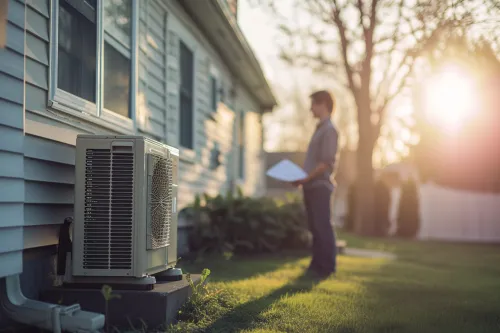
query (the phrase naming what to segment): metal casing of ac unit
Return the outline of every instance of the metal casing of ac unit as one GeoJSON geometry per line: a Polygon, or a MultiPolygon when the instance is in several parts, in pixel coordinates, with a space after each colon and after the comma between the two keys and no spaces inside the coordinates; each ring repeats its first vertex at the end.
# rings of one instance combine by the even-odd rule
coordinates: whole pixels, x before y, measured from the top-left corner
{"type": "MultiPolygon", "coordinates": [[[[72,267],[72,276],[119,277],[142,277],[163,271],[175,265],[177,258],[177,198],[179,153],[178,149],[142,136],[78,135],[76,147],[75,190],[72,267]],[[158,200],[151,196],[152,180],[161,178],[164,182],[168,175],[168,200],[158,200]],[[152,221],[157,223],[163,219],[169,223],[168,241],[163,233],[161,239],[152,246],[151,233],[159,228],[151,225],[152,221]],[[158,162],[159,160],[166,161],[157,165],[168,169],[158,172],[151,165],[152,161],[158,162]],[[159,209],[163,210],[162,214],[151,217],[159,209]]],[[[157,193],[159,188],[165,196],[165,187],[162,183],[154,188],[157,193]]]]}

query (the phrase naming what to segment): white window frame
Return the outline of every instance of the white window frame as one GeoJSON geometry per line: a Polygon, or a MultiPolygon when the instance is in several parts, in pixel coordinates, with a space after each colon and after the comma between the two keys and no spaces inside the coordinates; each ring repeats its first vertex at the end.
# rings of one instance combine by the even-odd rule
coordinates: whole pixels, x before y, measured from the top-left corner
{"type": "MultiPolygon", "coordinates": [[[[131,70],[130,87],[130,118],[118,114],[104,108],[103,102],[104,66],[104,56],[103,52],[105,39],[115,46],[120,43],[115,42],[108,36],[104,30],[104,11],[103,0],[97,0],[96,17],[97,40],[96,51],[96,102],[94,103],[86,100],[60,89],[57,85],[58,73],[58,38],[59,16],[59,0],[51,0],[50,35],[50,65],[49,74],[50,78],[49,83],[48,99],[50,107],[58,111],[68,113],[74,116],[95,122],[99,125],[121,133],[135,133],[137,129],[136,120],[137,98],[138,88],[138,53],[139,1],[132,0],[131,36],[130,49],[131,70]]],[[[124,47],[120,45],[118,52],[122,53],[124,47]]]]}

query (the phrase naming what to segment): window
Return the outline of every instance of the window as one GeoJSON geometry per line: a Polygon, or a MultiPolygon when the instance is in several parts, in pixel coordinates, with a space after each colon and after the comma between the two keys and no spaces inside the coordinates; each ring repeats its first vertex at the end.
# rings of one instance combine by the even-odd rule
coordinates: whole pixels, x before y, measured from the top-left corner
{"type": "Polygon", "coordinates": [[[96,14],[96,2],[86,1],[79,1],[61,0],[59,7],[58,51],[58,87],[67,92],[88,101],[95,103],[96,99],[96,49],[97,43],[96,14]]]}
{"type": "Polygon", "coordinates": [[[104,63],[103,74],[104,78],[103,91],[103,102],[104,108],[116,113],[125,117],[130,117],[130,89],[131,67],[131,13],[132,11],[131,0],[110,0],[104,2],[104,63]]]}
{"type": "Polygon", "coordinates": [[[189,149],[194,149],[193,138],[193,116],[194,112],[193,107],[193,90],[194,86],[193,82],[194,76],[194,58],[193,53],[181,40],[180,45],[180,98],[180,145],[189,149]]]}
{"type": "Polygon", "coordinates": [[[218,90],[219,96],[219,98],[222,103],[226,103],[225,98],[225,93],[223,84],[221,82],[221,85],[218,90]]]}
{"type": "Polygon", "coordinates": [[[245,114],[244,112],[240,112],[238,127],[238,176],[241,180],[245,178],[245,114]]]}
{"type": "Polygon", "coordinates": [[[212,111],[216,111],[218,102],[217,99],[217,81],[215,77],[213,75],[211,78],[211,105],[212,111]]]}
{"type": "Polygon", "coordinates": [[[86,112],[106,118],[106,122],[127,126],[132,125],[134,93],[136,86],[133,82],[136,78],[134,72],[137,55],[134,51],[135,44],[133,37],[137,24],[133,24],[136,17],[135,1],[127,0],[52,0],[53,11],[57,10],[58,14],[52,21],[52,27],[54,44],[52,48],[51,67],[51,81],[50,98],[54,105],[66,110],[86,112]]]}

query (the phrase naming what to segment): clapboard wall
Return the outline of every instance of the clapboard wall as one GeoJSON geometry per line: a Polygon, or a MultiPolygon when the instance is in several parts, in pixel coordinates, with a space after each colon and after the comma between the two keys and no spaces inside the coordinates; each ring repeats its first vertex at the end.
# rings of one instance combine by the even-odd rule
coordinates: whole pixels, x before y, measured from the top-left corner
{"type": "Polygon", "coordinates": [[[7,37],[6,47],[0,50],[0,278],[22,272],[23,226],[24,181],[23,176],[24,88],[24,49],[25,5],[23,1],[10,0],[8,6],[6,33],[7,37]]]}
{"type": "MultiPolygon", "coordinates": [[[[138,34],[138,87],[135,131],[125,132],[109,126],[105,121],[52,108],[49,93],[51,66],[50,56],[51,8],[49,0],[26,0],[26,4],[12,0],[9,9],[8,49],[2,51],[1,56],[10,61],[0,64],[0,85],[9,89],[1,91],[2,113],[10,110],[9,117],[0,117],[0,132],[10,140],[2,140],[1,158],[9,167],[0,170],[0,181],[14,189],[6,200],[0,193],[0,209],[16,216],[16,223],[24,225],[24,233],[18,226],[8,231],[23,239],[23,245],[18,250],[56,244],[58,229],[65,217],[73,215],[75,146],[78,133],[107,134],[142,134],[178,147],[179,143],[179,66],[178,49],[180,39],[193,49],[195,59],[194,150],[181,149],[179,209],[193,201],[195,193],[207,192],[213,194],[226,190],[235,183],[241,185],[249,196],[263,193],[262,126],[258,105],[243,88],[235,86],[236,95],[230,102],[220,103],[215,111],[211,109],[211,76],[217,77],[218,83],[226,92],[233,86],[233,78],[215,50],[187,14],[173,1],[146,0],[140,2],[138,34]],[[239,150],[236,146],[236,119],[241,116],[245,117],[245,133],[247,145],[245,153],[245,177],[239,180],[236,173],[239,150]],[[216,147],[220,152],[222,165],[212,169],[211,157],[216,147]]],[[[8,253],[21,253],[14,247],[8,253]]],[[[0,247],[0,256],[7,252],[0,247]]]]}

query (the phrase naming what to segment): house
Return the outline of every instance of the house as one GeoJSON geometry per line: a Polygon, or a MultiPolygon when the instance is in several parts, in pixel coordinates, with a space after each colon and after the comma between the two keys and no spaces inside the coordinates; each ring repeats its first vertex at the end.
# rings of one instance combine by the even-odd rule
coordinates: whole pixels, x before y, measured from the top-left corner
{"type": "Polygon", "coordinates": [[[247,195],[263,195],[265,188],[262,115],[273,110],[276,101],[257,60],[236,22],[236,1],[162,0],[7,0],[6,45],[0,52],[0,278],[22,273],[21,283],[27,297],[36,298],[38,292],[50,279],[52,261],[60,225],[66,217],[73,215],[75,146],[77,134],[140,134],[180,148],[180,184],[178,203],[180,210],[192,201],[196,193],[208,192],[213,194],[240,186],[247,195]]]}

